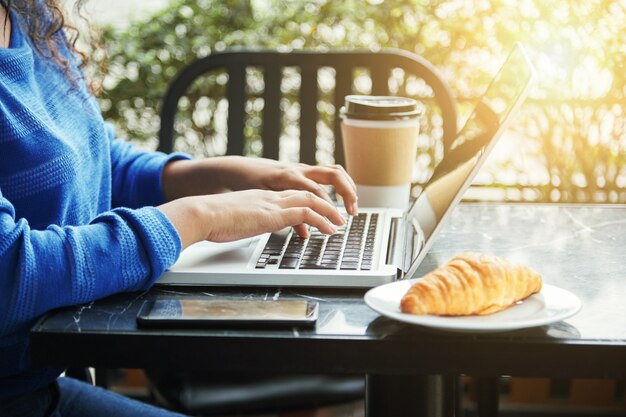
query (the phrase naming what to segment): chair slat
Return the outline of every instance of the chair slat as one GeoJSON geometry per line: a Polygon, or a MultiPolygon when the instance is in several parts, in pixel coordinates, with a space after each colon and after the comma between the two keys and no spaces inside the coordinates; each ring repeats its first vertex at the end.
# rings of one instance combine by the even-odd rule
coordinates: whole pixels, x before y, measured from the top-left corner
{"type": "Polygon", "coordinates": [[[228,132],[227,155],[244,155],[245,94],[246,77],[245,76],[246,70],[245,66],[237,65],[233,65],[229,67],[229,78],[227,90],[228,108],[228,122],[227,124],[228,132]]]}
{"type": "Polygon", "coordinates": [[[282,68],[274,66],[268,66],[264,68],[264,94],[263,92],[264,102],[262,131],[263,151],[263,156],[267,158],[279,160],[279,145],[281,129],[281,113],[280,108],[281,90],[282,68]]]}
{"type": "Polygon", "coordinates": [[[372,67],[370,71],[370,76],[372,80],[372,95],[387,95],[389,92],[388,84],[390,71],[388,67],[381,67],[377,65],[372,67]]]}
{"type": "Polygon", "coordinates": [[[316,125],[318,117],[317,104],[318,99],[317,76],[317,68],[311,66],[301,68],[300,106],[300,161],[309,164],[316,164],[316,144],[317,134],[316,125]]]}
{"type": "Polygon", "coordinates": [[[335,116],[333,129],[335,142],[334,156],[336,164],[344,165],[345,159],[341,129],[341,120],[339,112],[345,101],[345,96],[351,94],[352,90],[353,77],[352,74],[353,68],[336,68],[334,100],[335,110],[335,116]]]}

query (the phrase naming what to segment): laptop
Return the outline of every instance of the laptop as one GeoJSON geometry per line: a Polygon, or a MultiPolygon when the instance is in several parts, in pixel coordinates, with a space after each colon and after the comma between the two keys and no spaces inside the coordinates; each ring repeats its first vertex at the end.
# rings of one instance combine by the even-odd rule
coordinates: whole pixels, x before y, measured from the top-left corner
{"type": "Polygon", "coordinates": [[[308,239],[302,239],[290,228],[228,243],[199,242],[185,249],[176,263],[158,279],[157,284],[184,286],[280,286],[349,287],[368,288],[405,278],[412,278],[445,221],[459,201],[511,118],[524,100],[535,74],[533,67],[522,45],[517,43],[491,83],[421,192],[407,210],[384,208],[360,208],[358,216],[346,216],[347,225],[340,228],[336,234],[327,237],[313,228],[308,239]]]}

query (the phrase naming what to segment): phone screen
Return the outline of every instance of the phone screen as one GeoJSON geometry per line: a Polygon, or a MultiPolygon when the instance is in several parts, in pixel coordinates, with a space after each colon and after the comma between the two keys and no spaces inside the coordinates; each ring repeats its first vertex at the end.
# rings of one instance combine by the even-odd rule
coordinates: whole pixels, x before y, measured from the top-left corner
{"type": "Polygon", "coordinates": [[[179,324],[183,325],[198,324],[271,324],[278,325],[313,324],[317,318],[318,312],[318,303],[305,300],[247,300],[225,299],[159,299],[151,302],[146,302],[137,317],[139,323],[148,325],[161,323],[170,325],[179,324]]]}

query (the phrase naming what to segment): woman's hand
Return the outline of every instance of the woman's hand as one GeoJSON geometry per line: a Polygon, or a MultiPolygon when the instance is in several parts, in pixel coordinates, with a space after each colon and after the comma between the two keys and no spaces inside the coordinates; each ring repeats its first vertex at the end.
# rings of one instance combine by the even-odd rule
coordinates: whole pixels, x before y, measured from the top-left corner
{"type": "Polygon", "coordinates": [[[158,207],[170,220],[179,232],[184,248],[193,243],[203,240],[223,242],[236,240],[282,229],[291,225],[300,236],[308,237],[307,225],[315,227],[323,233],[330,234],[337,232],[335,226],[345,224],[344,219],[333,205],[309,191],[281,191],[250,190],[227,193],[180,198],[158,207]]]}
{"type": "Polygon", "coordinates": [[[279,191],[286,190],[302,190],[310,192],[332,204],[331,200],[321,185],[332,185],[343,200],[348,213],[354,215],[358,210],[355,183],[342,167],[338,165],[326,166],[312,166],[304,164],[285,163],[263,158],[252,158],[236,156],[227,156],[195,161],[173,161],[165,167],[163,175],[163,187],[166,198],[171,200],[185,196],[204,194],[211,194],[228,190],[236,191],[250,189],[259,189],[279,191]]]}

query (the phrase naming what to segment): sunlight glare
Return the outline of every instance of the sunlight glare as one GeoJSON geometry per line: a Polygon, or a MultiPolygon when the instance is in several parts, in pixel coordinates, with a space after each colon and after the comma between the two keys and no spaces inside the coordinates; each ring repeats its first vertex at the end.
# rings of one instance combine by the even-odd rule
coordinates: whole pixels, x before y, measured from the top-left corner
{"type": "Polygon", "coordinates": [[[554,45],[540,52],[537,56],[536,64],[538,72],[543,76],[548,78],[552,81],[564,81],[569,73],[573,70],[574,64],[573,60],[569,54],[562,48],[557,45],[554,45]]]}

